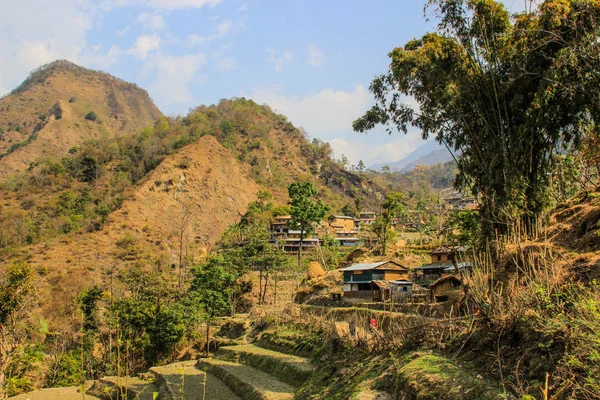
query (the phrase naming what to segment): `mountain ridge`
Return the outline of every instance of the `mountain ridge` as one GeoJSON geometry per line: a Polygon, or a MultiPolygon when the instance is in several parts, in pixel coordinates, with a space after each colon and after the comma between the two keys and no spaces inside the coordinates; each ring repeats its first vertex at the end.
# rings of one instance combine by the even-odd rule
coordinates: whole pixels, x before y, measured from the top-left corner
{"type": "Polygon", "coordinates": [[[9,94],[0,99],[0,181],[6,180],[9,175],[22,172],[39,159],[51,155],[64,155],[73,147],[79,146],[87,140],[108,136],[133,134],[163,115],[154,104],[146,91],[132,84],[105,73],[87,69],[64,60],[57,60],[33,71],[26,80],[9,94]]]}
{"type": "Polygon", "coordinates": [[[443,163],[453,160],[447,149],[434,141],[429,141],[418,147],[407,155],[399,160],[391,162],[374,164],[368,168],[378,171],[384,166],[388,166],[393,173],[397,171],[404,172],[408,171],[419,165],[432,165],[438,163],[444,164],[443,163]]]}

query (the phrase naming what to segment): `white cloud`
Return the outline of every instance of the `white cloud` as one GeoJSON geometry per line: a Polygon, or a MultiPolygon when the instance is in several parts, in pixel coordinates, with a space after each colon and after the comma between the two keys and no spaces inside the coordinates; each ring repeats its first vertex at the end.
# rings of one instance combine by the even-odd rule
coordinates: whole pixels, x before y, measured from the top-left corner
{"type": "Polygon", "coordinates": [[[165,28],[166,24],[162,16],[160,15],[152,14],[144,12],[140,14],[137,18],[137,22],[141,23],[145,29],[154,30],[159,30],[165,28]]]}
{"type": "Polygon", "coordinates": [[[217,25],[217,35],[219,36],[223,36],[229,32],[232,26],[232,21],[231,19],[227,19],[217,25]]]}
{"type": "Polygon", "coordinates": [[[221,3],[221,0],[101,0],[99,4],[103,10],[110,10],[115,8],[133,6],[138,6],[147,7],[155,9],[160,9],[169,10],[191,8],[200,8],[206,6],[213,7],[221,3]]]}
{"type": "Polygon", "coordinates": [[[150,52],[154,50],[158,50],[160,46],[161,41],[159,37],[155,34],[151,36],[147,35],[141,35],[137,37],[134,46],[130,48],[127,52],[128,54],[133,55],[141,60],[145,60],[150,52]]]}
{"type": "Polygon", "coordinates": [[[154,100],[160,105],[179,104],[187,104],[193,101],[190,91],[190,84],[197,79],[197,74],[201,67],[206,64],[207,60],[206,56],[202,53],[179,56],[158,53],[153,55],[149,58],[142,71],[142,76],[153,76],[154,78],[148,87],[148,90],[154,100]]]}
{"type": "Polygon", "coordinates": [[[358,85],[351,92],[332,89],[325,89],[313,95],[298,98],[285,96],[278,88],[255,89],[252,94],[252,98],[259,103],[266,103],[279,112],[285,115],[296,125],[304,127],[310,135],[323,135],[335,133],[341,130],[352,130],[352,121],[360,116],[372,104],[372,97],[364,86],[358,85]]]}
{"type": "MultiPolygon", "coordinates": [[[[336,90],[330,87],[314,94],[302,97],[288,96],[283,93],[281,87],[270,87],[253,90],[250,97],[259,104],[266,103],[277,112],[287,116],[293,124],[304,128],[310,136],[319,138],[330,142],[334,151],[334,156],[340,158],[343,153],[354,165],[361,159],[368,165],[381,162],[389,162],[401,159],[423,144],[420,133],[415,129],[406,134],[400,133],[389,136],[381,126],[365,135],[354,132],[352,128],[352,122],[363,114],[373,103],[372,96],[364,86],[356,85],[352,91],[336,90]]],[[[408,104],[415,107],[416,103],[411,99],[406,99],[408,104]]]]}
{"type": "Polygon", "coordinates": [[[370,135],[381,135],[381,132],[377,132],[369,133],[368,136],[360,135],[353,132],[346,135],[335,138],[329,141],[332,147],[334,157],[340,159],[342,154],[346,156],[352,164],[356,165],[360,159],[368,166],[374,164],[392,162],[402,159],[421,146],[425,143],[422,139],[419,132],[410,132],[406,135],[400,134],[390,137],[385,143],[372,143],[375,139],[370,135]]]}
{"type": "Polygon", "coordinates": [[[106,69],[117,62],[122,52],[119,46],[114,45],[104,54],[103,51],[102,46],[98,45],[93,46],[91,52],[84,52],[81,58],[82,62],[86,65],[92,66],[99,69],[106,69]]]}
{"type": "Polygon", "coordinates": [[[83,0],[75,2],[71,0],[58,0],[50,2],[43,0],[32,0],[25,2],[19,1],[4,5],[0,14],[0,25],[2,29],[0,41],[0,86],[2,95],[25,79],[29,71],[43,64],[60,58],[78,62],[82,52],[87,47],[86,34],[93,26],[92,14],[93,4],[87,0],[83,0]]]}
{"type": "Polygon", "coordinates": [[[195,34],[187,35],[186,44],[189,47],[203,46],[218,39],[222,38],[229,34],[239,33],[246,28],[244,16],[236,21],[229,19],[224,20],[218,24],[210,35],[206,36],[195,34]]]}
{"type": "Polygon", "coordinates": [[[319,67],[322,66],[325,60],[325,53],[314,44],[310,44],[308,48],[308,57],[307,64],[315,67],[319,67]]]}
{"type": "Polygon", "coordinates": [[[274,64],[276,72],[280,72],[285,64],[288,64],[292,62],[294,57],[294,53],[287,51],[281,51],[273,49],[267,49],[268,54],[269,52],[269,57],[268,62],[274,64]]]}
{"type": "Polygon", "coordinates": [[[238,12],[248,11],[249,8],[247,3],[243,3],[238,9],[238,12]]]}

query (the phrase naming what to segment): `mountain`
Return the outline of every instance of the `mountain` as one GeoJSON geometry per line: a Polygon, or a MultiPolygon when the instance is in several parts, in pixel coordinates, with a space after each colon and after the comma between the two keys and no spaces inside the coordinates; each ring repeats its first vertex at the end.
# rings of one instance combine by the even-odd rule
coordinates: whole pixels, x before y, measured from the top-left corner
{"type": "Polygon", "coordinates": [[[446,148],[430,152],[410,162],[400,169],[401,172],[405,172],[410,171],[417,166],[427,165],[426,166],[437,164],[443,164],[453,160],[451,155],[446,148]]]}
{"type": "Polygon", "coordinates": [[[150,268],[157,265],[178,265],[181,257],[193,261],[212,248],[228,226],[237,222],[260,191],[269,191],[276,205],[288,204],[287,186],[294,181],[312,181],[320,197],[336,214],[345,206],[361,203],[364,208],[373,208],[380,202],[385,190],[366,176],[346,171],[332,161],[329,143],[311,141],[284,116],[246,99],[221,100],[217,105],[195,107],[184,117],[165,117],[154,105],[144,90],[113,77],[60,61],[38,69],[11,94],[0,100],[0,126],[4,126],[4,139],[19,146],[4,147],[0,164],[0,268],[10,263],[26,260],[40,278],[36,288],[40,300],[34,316],[49,319],[55,329],[68,330],[73,322],[74,296],[94,283],[106,287],[108,276],[135,267],[150,268]],[[97,118],[85,118],[92,110],[97,118]]]}
{"type": "Polygon", "coordinates": [[[107,136],[128,135],[136,133],[145,126],[151,124],[162,114],[153,103],[147,92],[133,84],[123,81],[108,74],[83,68],[65,60],[60,60],[43,66],[32,72],[26,80],[10,94],[0,99],[0,182],[12,174],[22,172],[32,164],[45,157],[67,154],[70,149],[81,145],[84,141],[107,136]]]}
{"type": "Polygon", "coordinates": [[[432,140],[425,143],[403,158],[397,161],[385,163],[378,163],[371,166],[370,169],[379,170],[384,166],[389,166],[392,171],[408,171],[419,165],[432,165],[438,163],[443,163],[453,160],[447,149],[436,142],[432,140]]]}

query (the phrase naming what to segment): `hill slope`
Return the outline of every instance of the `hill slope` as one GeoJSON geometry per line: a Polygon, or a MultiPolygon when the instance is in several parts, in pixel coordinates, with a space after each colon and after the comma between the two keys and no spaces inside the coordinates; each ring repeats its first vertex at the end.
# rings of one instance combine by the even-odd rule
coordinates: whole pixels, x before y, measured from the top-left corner
{"type": "Polygon", "coordinates": [[[0,99],[0,181],[5,179],[8,175],[24,171],[30,164],[46,157],[66,154],[69,149],[80,145],[86,140],[108,136],[133,134],[162,115],[145,91],[132,84],[103,73],[86,69],[66,61],[56,61],[41,67],[31,73],[27,80],[10,94],[0,99]]]}
{"type": "Polygon", "coordinates": [[[179,266],[183,257],[189,265],[214,245],[228,226],[238,221],[260,189],[270,192],[276,204],[287,204],[287,186],[294,181],[312,181],[318,189],[320,198],[337,213],[345,206],[367,209],[377,207],[384,191],[368,177],[345,171],[333,162],[329,145],[319,141],[311,142],[283,116],[246,99],[223,100],[218,105],[197,107],[185,117],[163,118],[143,90],[109,76],[60,62],[43,68],[34,74],[11,95],[2,99],[1,120],[17,123],[26,128],[4,132],[23,145],[4,151],[0,164],[0,268],[14,261],[26,260],[40,276],[38,314],[67,329],[72,321],[74,296],[84,288],[97,284],[103,287],[108,285],[108,271],[125,270],[133,266],[151,267],[157,264],[179,266]],[[49,106],[51,113],[36,129],[30,121],[49,106]],[[96,122],[85,118],[90,110],[98,115],[96,122]]]}

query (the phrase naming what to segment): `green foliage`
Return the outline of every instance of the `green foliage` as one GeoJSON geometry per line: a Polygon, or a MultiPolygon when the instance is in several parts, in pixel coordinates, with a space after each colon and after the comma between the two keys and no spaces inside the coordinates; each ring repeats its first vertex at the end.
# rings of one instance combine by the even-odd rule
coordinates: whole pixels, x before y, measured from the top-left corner
{"type": "Polygon", "coordinates": [[[311,182],[297,182],[291,184],[288,188],[288,194],[291,199],[290,203],[291,207],[290,210],[291,220],[289,223],[290,229],[300,230],[302,236],[313,232],[313,223],[317,223],[321,221],[329,210],[329,207],[323,204],[321,200],[314,201],[311,199],[317,195],[317,191],[311,182]]]}
{"type": "Polygon", "coordinates": [[[376,218],[375,223],[371,226],[371,230],[376,234],[379,243],[382,249],[382,255],[386,255],[387,243],[393,240],[395,236],[395,232],[392,228],[392,220],[395,218],[402,218],[407,216],[407,209],[403,203],[404,199],[404,195],[399,192],[388,192],[382,204],[382,213],[376,218]]]}
{"type": "Polygon", "coordinates": [[[60,387],[77,386],[81,384],[85,381],[85,374],[82,365],[82,361],[80,352],[76,350],[72,350],[67,352],[63,352],[59,354],[51,361],[50,372],[46,375],[45,384],[48,387],[60,387]]]}
{"type": "Polygon", "coordinates": [[[209,258],[206,262],[200,265],[196,266],[192,269],[193,277],[191,284],[190,290],[195,302],[202,309],[204,320],[211,321],[214,317],[231,314],[232,309],[232,304],[231,299],[233,294],[235,282],[240,277],[228,260],[221,256],[214,256],[209,258]]]}
{"type": "Polygon", "coordinates": [[[476,245],[476,241],[480,238],[480,219],[477,211],[463,210],[452,214],[447,220],[444,225],[444,230],[446,233],[446,244],[472,246],[476,245]]]}
{"type": "Polygon", "coordinates": [[[321,221],[329,210],[329,206],[324,205],[321,200],[314,201],[311,199],[317,195],[317,191],[311,182],[296,182],[288,185],[288,194],[291,200],[290,203],[291,206],[290,211],[291,219],[288,223],[289,229],[300,230],[300,244],[298,254],[298,268],[301,268],[301,259],[303,243],[306,234],[310,234],[314,229],[312,225],[321,221]]]}
{"type": "Polygon", "coordinates": [[[153,271],[146,271],[140,268],[133,268],[122,275],[120,279],[129,290],[125,296],[114,299],[112,305],[109,309],[112,327],[117,330],[120,344],[121,363],[125,362],[125,351],[129,352],[129,356],[134,368],[139,369],[150,366],[171,355],[174,348],[183,339],[185,334],[195,327],[197,320],[197,312],[192,302],[175,288],[168,280],[168,276],[166,272],[159,268],[153,271]]]}
{"type": "Polygon", "coordinates": [[[22,308],[26,300],[33,290],[32,281],[32,269],[25,263],[18,263],[14,264],[10,264],[6,267],[6,271],[0,275],[0,325],[7,325],[18,321],[13,321],[13,316],[17,315],[22,312],[22,308]]]}
{"type": "Polygon", "coordinates": [[[10,396],[15,396],[19,394],[33,390],[34,386],[31,377],[35,375],[39,370],[41,365],[44,360],[45,356],[42,345],[37,345],[27,344],[20,348],[13,355],[7,368],[6,374],[5,391],[10,396]]]}
{"type": "Polygon", "coordinates": [[[103,298],[103,293],[100,287],[96,286],[93,286],[84,290],[77,296],[76,300],[83,314],[83,329],[84,333],[95,331],[98,329],[98,302],[103,298]]]}
{"type": "Polygon", "coordinates": [[[98,117],[96,113],[94,111],[90,111],[89,113],[85,115],[85,119],[88,120],[93,121],[97,121],[98,117]]]}
{"type": "Polygon", "coordinates": [[[596,2],[569,0],[549,0],[531,13],[522,14],[512,20],[502,4],[492,0],[432,0],[429,4],[435,8],[439,21],[438,31],[410,41],[389,53],[392,60],[389,72],[375,79],[370,87],[376,99],[376,105],[353,124],[356,131],[366,131],[380,123],[404,132],[409,125],[421,128],[424,139],[432,136],[458,154],[458,171],[456,186],[480,195],[482,203],[481,213],[486,225],[485,233],[491,235],[496,227],[502,233],[509,223],[521,218],[527,224],[548,205],[547,189],[552,165],[552,156],[558,145],[578,142],[587,127],[598,123],[600,116],[600,100],[593,88],[598,87],[598,76],[595,72],[598,53],[596,41],[600,28],[596,22],[600,16],[600,5],[596,2]],[[401,95],[411,96],[419,103],[419,112],[401,102],[401,95]]]}

